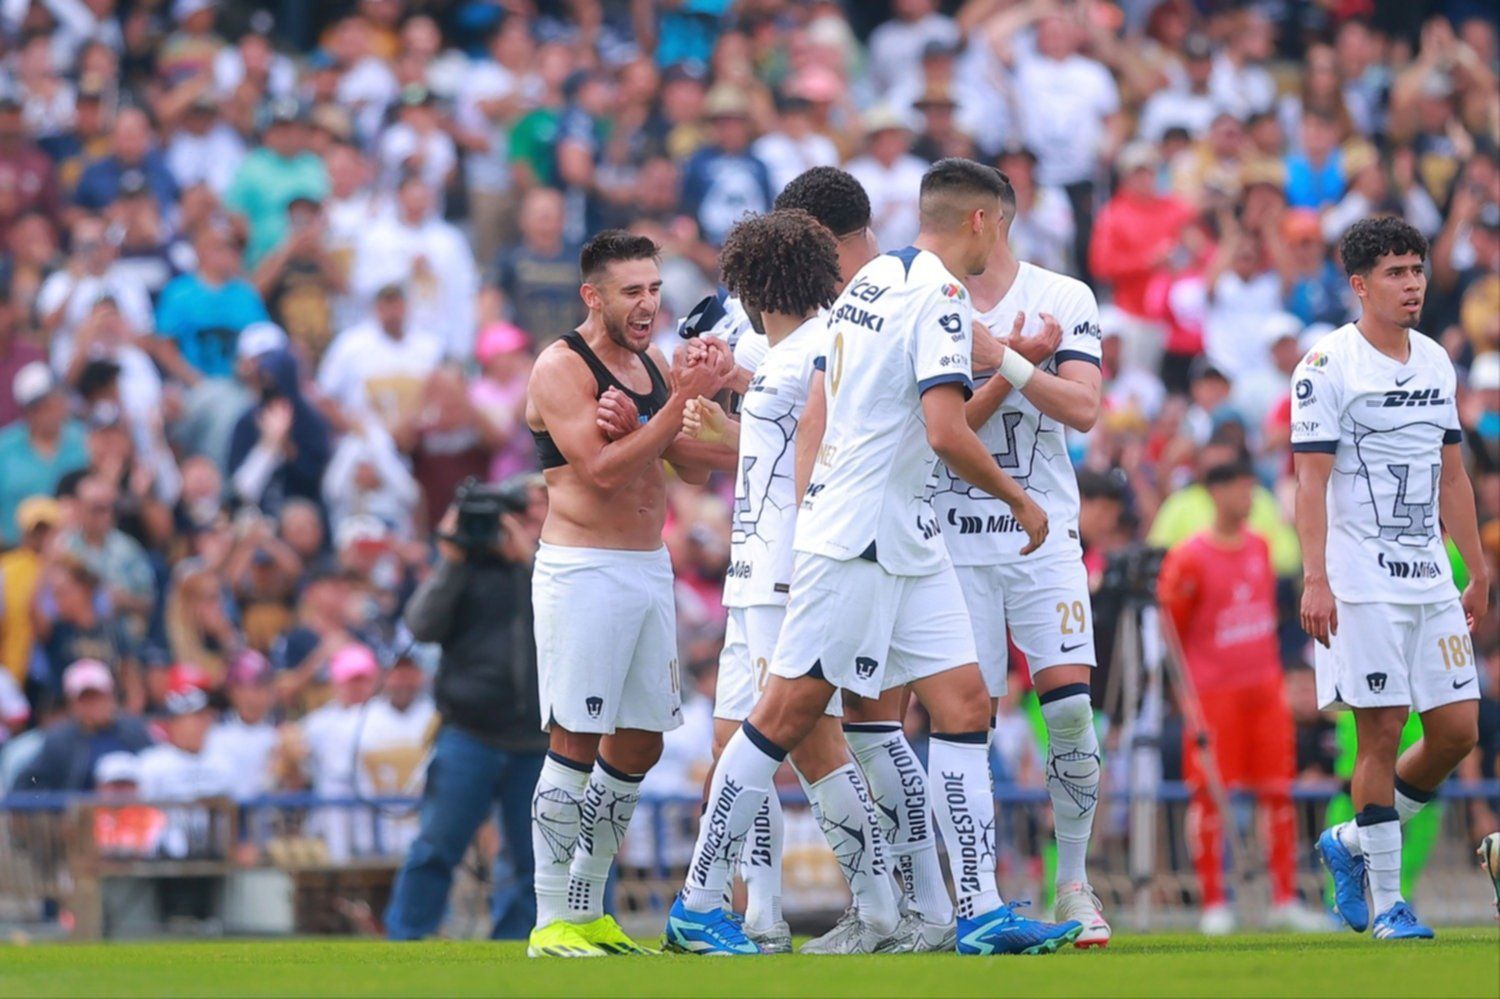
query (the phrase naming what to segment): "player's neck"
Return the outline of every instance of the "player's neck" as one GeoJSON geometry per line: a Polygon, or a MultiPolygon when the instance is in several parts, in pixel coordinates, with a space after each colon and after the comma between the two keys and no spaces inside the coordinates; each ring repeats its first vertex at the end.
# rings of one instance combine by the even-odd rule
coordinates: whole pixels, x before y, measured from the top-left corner
{"type": "Polygon", "coordinates": [[[957,242],[942,235],[922,231],[912,243],[915,248],[930,252],[937,256],[949,273],[960,280],[967,279],[966,269],[964,265],[962,249],[957,242]]]}
{"type": "Polygon", "coordinates": [[[1402,326],[1382,322],[1366,311],[1355,324],[1357,329],[1367,342],[1379,352],[1404,365],[1409,359],[1411,353],[1410,336],[1410,329],[1402,326]]]}
{"type": "Polygon", "coordinates": [[[629,370],[630,362],[633,352],[617,343],[609,334],[604,325],[602,317],[592,312],[578,328],[578,332],[592,352],[607,366],[617,371],[629,370]]]}
{"type": "Polygon", "coordinates": [[[972,276],[966,280],[973,302],[976,313],[986,312],[1002,301],[1011,289],[1018,275],[1020,262],[1005,243],[1000,243],[997,248],[983,274],[972,276]]]}
{"type": "Polygon", "coordinates": [[[762,312],[761,317],[762,323],[769,345],[774,347],[789,336],[809,319],[814,313],[800,316],[773,312],[762,312]]]}
{"type": "Polygon", "coordinates": [[[1238,519],[1229,520],[1222,518],[1216,517],[1210,532],[1210,538],[1216,545],[1229,548],[1236,547],[1243,542],[1245,535],[1245,522],[1238,519]]]}

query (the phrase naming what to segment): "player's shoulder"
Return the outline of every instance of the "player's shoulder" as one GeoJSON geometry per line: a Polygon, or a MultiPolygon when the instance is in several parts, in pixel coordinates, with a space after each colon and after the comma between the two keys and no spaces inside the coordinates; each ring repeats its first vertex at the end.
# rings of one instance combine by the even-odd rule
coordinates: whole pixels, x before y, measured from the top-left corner
{"type": "Polygon", "coordinates": [[[1446,373],[1452,373],[1456,376],[1452,360],[1446,349],[1434,338],[1423,333],[1413,330],[1410,337],[1413,361],[1427,367],[1446,373]]]}
{"type": "Polygon", "coordinates": [[[1351,323],[1329,331],[1317,339],[1299,361],[1296,372],[1300,375],[1307,374],[1332,375],[1338,372],[1342,363],[1346,362],[1356,346],[1351,338],[1359,336],[1357,328],[1351,323]]]}
{"type": "Polygon", "coordinates": [[[1092,289],[1083,281],[1076,277],[1022,261],[1021,266],[1038,288],[1044,291],[1049,298],[1054,298],[1071,303],[1086,304],[1097,309],[1097,299],[1092,289]]]}

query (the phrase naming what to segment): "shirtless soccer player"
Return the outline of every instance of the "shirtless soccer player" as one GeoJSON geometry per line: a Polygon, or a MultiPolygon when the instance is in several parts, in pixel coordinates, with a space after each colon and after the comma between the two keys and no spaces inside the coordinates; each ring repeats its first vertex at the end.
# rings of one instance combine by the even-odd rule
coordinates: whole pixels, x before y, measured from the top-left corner
{"type": "Polygon", "coordinates": [[[1420,811],[1478,740],[1477,671],[1470,631],[1487,608],[1489,579],[1479,540],[1473,490],[1464,468],[1455,398],[1456,374],[1447,353],[1435,340],[1413,331],[1423,308],[1427,241],[1401,219],[1377,218],[1356,222],[1341,239],[1339,253],[1361,307],[1361,318],[1324,336],[1293,372],[1292,442],[1297,480],[1296,519],[1304,560],[1303,626],[1313,638],[1320,708],[1352,708],[1359,740],[1350,791],[1357,816],[1322,833],[1316,848],[1333,877],[1338,913],[1357,932],[1372,926],[1375,939],[1432,938],[1400,893],[1402,826],[1420,811]],[[1456,591],[1439,523],[1447,528],[1472,575],[1461,597],[1456,591]],[[1409,711],[1421,714],[1423,737],[1397,756],[1409,711]]]}
{"type": "Polygon", "coordinates": [[[662,752],[662,733],[681,724],[672,569],[660,537],[666,512],[663,461],[683,457],[678,438],[687,401],[719,391],[723,374],[705,365],[684,365],[665,378],[666,361],[651,344],[661,294],[656,246],[649,239],[610,229],[594,237],[581,251],[582,297],[589,310],[587,321],[541,353],[529,382],[527,415],[551,499],[535,562],[533,585],[541,710],[551,743],[532,802],[538,920],[528,951],[533,956],[579,957],[642,952],[601,909],[605,882],[639,797],[640,781],[662,752]],[[621,440],[608,441],[598,426],[597,399],[610,388],[629,395],[643,424],[621,440]]]}
{"type": "MultiPolygon", "coordinates": [[[[999,901],[994,875],[994,815],[987,749],[988,701],[960,588],[925,494],[935,455],[1006,501],[1036,547],[1047,535],[1045,514],[995,463],[966,422],[963,404],[970,385],[971,313],[956,276],[982,272],[999,231],[999,179],[994,170],[969,161],[941,160],[923,179],[920,203],[922,230],[916,246],[872,260],[841,293],[830,324],[824,383],[825,428],[797,523],[789,602],[764,693],[719,760],[685,887],[669,915],[669,933],[689,937],[697,953],[755,953],[743,930],[721,907],[734,846],[748,834],[780,764],[815,728],[836,688],[867,696],[880,693],[890,675],[910,684],[934,721],[929,766],[942,786],[935,812],[951,857],[958,894],[957,951],[976,954],[1052,951],[1082,931],[1078,923],[1054,925],[1025,920],[999,901]]],[[[837,953],[870,952],[897,927],[894,911],[855,920],[841,935],[837,953]]],[[[866,812],[859,834],[873,847],[881,838],[873,814],[866,812]]]]}
{"type": "Polygon", "coordinates": [[[1046,771],[1058,848],[1056,917],[1084,925],[1075,947],[1105,947],[1111,936],[1084,869],[1100,782],[1100,756],[1090,699],[1090,681],[1095,658],[1089,588],[1078,531],[1079,492],[1065,437],[1068,428],[1087,432],[1095,423],[1100,407],[1101,349],[1098,307],[1092,291],[1081,281],[1015,259],[1006,239],[1017,206],[1009,180],[1002,180],[1002,234],[983,273],[968,280],[978,320],[990,329],[1009,330],[1017,351],[1004,347],[997,373],[981,382],[966,407],[969,421],[1000,468],[1016,479],[1048,514],[1050,529],[1046,544],[1024,556],[1026,536],[1000,503],[940,464],[932,502],[957,570],[974,628],[980,666],[995,710],[1007,687],[1008,633],[1027,660],[1048,732],[1046,771]],[[1056,351],[1037,365],[1023,355],[1019,340],[1028,329],[1056,351]]]}

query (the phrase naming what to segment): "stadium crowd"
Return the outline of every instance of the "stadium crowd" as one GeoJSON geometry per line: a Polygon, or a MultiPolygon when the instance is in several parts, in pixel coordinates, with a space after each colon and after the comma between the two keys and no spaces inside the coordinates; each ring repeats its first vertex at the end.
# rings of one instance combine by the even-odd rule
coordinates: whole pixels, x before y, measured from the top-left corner
{"type": "MultiPolygon", "coordinates": [[[[1250,524],[1269,541],[1283,612],[1281,644],[1301,778],[1333,784],[1340,750],[1332,720],[1318,714],[1295,595],[1301,567],[1290,519],[1290,374],[1312,340],[1355,316],[1333,245],[1352,222],[1379,212],[1401,215],[1431,240],[1431,283],[1421,329],[1444,345],[1460,371],[1459,405],[1492,579],[1500,578],[1500,57],[1494,10],[1468,2],[1178,2],[715,0],[651,3],[620,0],[377,0],[307,5],[204,0],[23,0],[0,7],[0,774],[9,790],[85,790],[132,781],[153,796],[252,795],[302,786],[336,797],[356,791],[350,745],[419,748],[431,717],[430,654],[400,627],[402,605],[433,564],[431,533],[465,478],[498,481],[537,467],[522,415],[532,357],[582,318],[577,257],[582,239],[606,226],[627,227],[660,243],[665,284],[658,342],[670,354],[678,322],[717,287],[717,245],[742,213],[765,211],[786,181],[812,165],[843,165],[869,192],[880,247],[902,247],[915,235],[918,182],[929,161],[960,154],[1000,166],[1017,190],[1016,256],[1088,280],[1101,300],[1106,403],[1097,428],[1070,441],[1083,495],[1080,533],[1096,584],[1111,554],[1141,541],[1168,548],[1208,525],[1214,515],[1201,475],[1243,454],[1260,473],[1250,524]]],[[[713,674],[723,633],[731,483],[718,476],[704,487],[672,483],[667,541],[677,578],[681,657],[694,692],[653,786],[696,795],[709,759],[713,674]]],[[[1469,775],[1495,777],[1500,755],[1500,650],[1493,612],[1476,637],[1484,696],[1481,747],[1469,775]]],[[[1004,780],[1040,783],[1023,681],[1003,709],[995,763],[1004,780]]],[[[1112,661],[1108,591],[1096,605],[1101,664],[1112,661]]],[[[383,791],[411,790],[399,759],[383,791]]]]}

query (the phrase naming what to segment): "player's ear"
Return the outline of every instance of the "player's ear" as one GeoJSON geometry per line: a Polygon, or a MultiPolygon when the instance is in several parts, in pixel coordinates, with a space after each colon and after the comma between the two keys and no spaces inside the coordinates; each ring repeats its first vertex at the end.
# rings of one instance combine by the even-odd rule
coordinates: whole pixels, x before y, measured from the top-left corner
{"type": "Polygon", "coordinates": [[[601,311],[603,303],[601,294],[596,286],[587,282],[580,284],[579,293],[586,307],[593,311],[601,311]]]}
{"type": "Polygon", "coordinates": [[[1351,288],[1357,297],[1363,297],[1366,292],[1365,276],[1356,272],[1349,275],[1349,283],[1351,288]]]}

